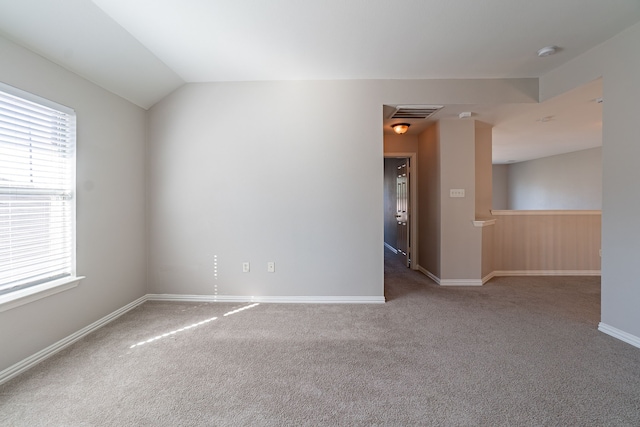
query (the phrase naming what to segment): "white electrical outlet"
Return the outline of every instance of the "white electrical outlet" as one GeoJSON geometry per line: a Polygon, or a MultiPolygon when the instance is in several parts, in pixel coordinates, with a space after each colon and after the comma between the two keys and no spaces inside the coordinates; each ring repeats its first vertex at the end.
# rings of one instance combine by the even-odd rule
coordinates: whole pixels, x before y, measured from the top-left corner
{"type": "Polygon", "coordinates": [[[465,190],[463,189],[450,189],[450,197],[453,198],[464,198],[465,196],[465,190]]]}
{"type": "Polygon", "coordinates": [[[242,265],[242,269],[243,273],[247,273],[250,272],[250,263],[248,262],[243,262],[242,265]]]}
{"type": "Polygon", "coordinates": [[[267,265],[267,272],[273,273],[274,271],[275,273],[275,262],[268,262],[267,265]]]}

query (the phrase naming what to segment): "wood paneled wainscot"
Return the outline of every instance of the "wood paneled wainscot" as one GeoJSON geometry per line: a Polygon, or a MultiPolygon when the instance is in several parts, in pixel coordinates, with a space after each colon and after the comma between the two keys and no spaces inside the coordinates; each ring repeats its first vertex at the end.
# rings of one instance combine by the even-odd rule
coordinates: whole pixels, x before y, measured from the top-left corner
{"type": "Polygon", "coordinates": [[[601,210],[538,210],[528,211],[506,210],[492,210],[492,215],[496,220],[493,239],[494,276],[525,275],[600,275],[601,269],[601,210]]]}

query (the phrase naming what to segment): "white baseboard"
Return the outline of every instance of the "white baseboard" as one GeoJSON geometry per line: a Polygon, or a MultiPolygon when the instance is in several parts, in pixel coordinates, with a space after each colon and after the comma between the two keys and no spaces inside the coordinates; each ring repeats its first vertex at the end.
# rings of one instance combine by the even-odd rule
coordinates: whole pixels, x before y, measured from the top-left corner
{"type": "Polygon", "coordinates": [[[147,300],[152,301],[180,301],[203,302],[250,302],[273,303],[335,304],[366,304],[385,303],[385,296],[240,296],[218,295],[190,295],[168,294],[147,294],[147,300]]]}
{"type": "Polygon", "coordinates": [[[94,331],[100,328],[141,304],[147,300],[147,296],[145,295],[108,315],[74,333],[17,363],[0,372],[0,384],[8,381],[23,372],[29,369],[84,337],[94,331]]]}
{"type": "Polygon", "coordinates": [[[601,276],[601,270],[509,270],[505,271],[493,271],[493,277],[516,276],[601,276]]]}
{"type": "Polygon", "coordinates": [[[437,284],[439,285],[440,283],[440,279],[436,276],[426,269],[419,265],[418,266],[417,264],[416,269],[427,276],[437,284]]]}
{"type": "Polygon", "coordinates": [[[482,286],[483,284],[482,279],[440,279],[440,285],[443,286],[482,286]]]}
{"type": "Polygon", "coordinates": [[[384,246],[395,254],[399,253],[398,252],[397,249],[393,247],[385,242],[384,245],[384,246]]]}
{"type": "Polygon", "coordinates": [[[623,331],[616,328],[600,322],[598,328],[598,330],[606,334],[639,348],[640,348],[640,337],[638,337],[623,331]]]}
{"type": "Polygon", "coordinates": [[[601,270],[519,270],[493,271],[481,279],[441,279],[419,265],[415,268],[426,275],[440,286],[482,286],[494,277],[523,276],[601,276],[601,270]]]}
{"type": "Polygon", "coordinates": [[[478,279],[441,279],[436,276],[424,268],[418,265],[416,269],[418,270],[427,276],[437,284],[441,286],[481,286],[485,281],[478,279]]]}
{"type": "Polygon", "coordinates": [[[482,279],[482,283],[483,285],[496,276],[496,272],[494,271],[490,273],[483,278],[482,279]]]}

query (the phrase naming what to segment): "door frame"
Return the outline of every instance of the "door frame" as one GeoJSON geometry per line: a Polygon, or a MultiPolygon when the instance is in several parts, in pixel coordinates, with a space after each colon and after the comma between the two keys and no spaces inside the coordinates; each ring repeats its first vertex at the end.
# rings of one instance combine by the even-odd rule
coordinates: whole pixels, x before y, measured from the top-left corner
{"type": "MultiPolygon", "coordinates": [[[[419,252],[418,229],[418,175],[417,152],[384,152],[384,158],[408,158],[410,163],[409,183],[410,211],[409,223],[410,253],[411,260],[410,269],[414,270],[418,270],[418,256],[419,252]]],[[[384,228],[384,219],[382,225],[384,228]]]]}

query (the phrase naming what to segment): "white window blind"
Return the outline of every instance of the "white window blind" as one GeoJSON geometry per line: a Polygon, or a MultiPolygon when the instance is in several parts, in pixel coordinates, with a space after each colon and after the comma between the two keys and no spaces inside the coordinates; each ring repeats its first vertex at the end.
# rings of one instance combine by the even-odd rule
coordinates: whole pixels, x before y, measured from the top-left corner
{"type": "Polygon", "coordinates": [[[6,85],[0,85],[0,295],[75,274],[75,114],[72,110],[6,85]]]}

